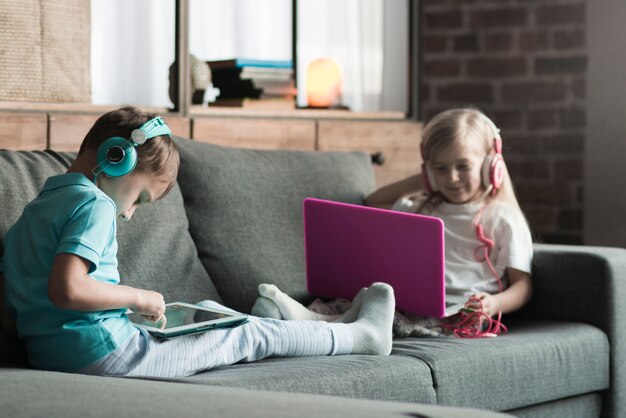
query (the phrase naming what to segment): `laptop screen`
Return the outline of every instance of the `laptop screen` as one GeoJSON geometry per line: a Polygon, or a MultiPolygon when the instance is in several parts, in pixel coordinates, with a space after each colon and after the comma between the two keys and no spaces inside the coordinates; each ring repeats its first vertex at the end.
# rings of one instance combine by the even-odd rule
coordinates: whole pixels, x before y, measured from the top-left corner
{"type": "Polygon", "coordinates": [[[324,298],[343,298],[352,299],[362,287],[366,287],[375,282],[386,282],[394,288],[397,310],[420,315],[440,317],[445,313],[445,282],[444,231],[443,222],[437,218],[324,200],[308,198],[304,202],[304,216],[307,287],[310,294],[324,298]]]}

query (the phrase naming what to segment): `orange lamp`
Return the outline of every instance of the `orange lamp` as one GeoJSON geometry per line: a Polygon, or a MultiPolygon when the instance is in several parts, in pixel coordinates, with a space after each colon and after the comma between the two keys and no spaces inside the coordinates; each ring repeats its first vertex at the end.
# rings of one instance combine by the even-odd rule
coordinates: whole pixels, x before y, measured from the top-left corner
{"type": "Polygon", "coordinates": [[[306,72],[306,82],[307,102],[310,107],[314,107],[327,108],[339,105],[341,98],[343,88],[342,83],[342,72],[341,68],[337,62],[330,58],[321,58],[313,61],[308,64],[306,72]]]}

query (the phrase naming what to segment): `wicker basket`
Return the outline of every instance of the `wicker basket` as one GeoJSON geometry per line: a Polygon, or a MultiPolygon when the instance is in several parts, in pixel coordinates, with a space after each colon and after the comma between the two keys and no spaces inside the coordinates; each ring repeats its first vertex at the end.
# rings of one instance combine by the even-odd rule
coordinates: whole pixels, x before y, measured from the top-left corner
{"type": "Polygon", "coordinates": [[[86,0],[0,0],[0,101],[68,102],[91,102],[90,45],[90,2],[86,0]]]}

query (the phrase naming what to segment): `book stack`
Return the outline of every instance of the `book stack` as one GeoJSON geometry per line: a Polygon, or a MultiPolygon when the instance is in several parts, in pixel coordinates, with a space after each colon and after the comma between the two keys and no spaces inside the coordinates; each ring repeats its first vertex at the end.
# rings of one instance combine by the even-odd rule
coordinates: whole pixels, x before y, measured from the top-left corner
{"type": "Polygon", "coordinates": [[[294,81],[292,61],[236,59],[213,61],[207,62],[211,70],[213,85],[221,91],[215,102],[211,103],[211,106],[225,106],[264,109],[291,109],[295,108],[296,91],[294,81]]]}

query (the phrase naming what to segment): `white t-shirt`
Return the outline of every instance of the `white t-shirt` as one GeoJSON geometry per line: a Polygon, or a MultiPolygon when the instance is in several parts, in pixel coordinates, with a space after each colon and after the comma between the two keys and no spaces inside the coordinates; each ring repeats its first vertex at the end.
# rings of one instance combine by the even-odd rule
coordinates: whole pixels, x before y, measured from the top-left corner
{"type": "MultiPolygon", "coordinates": [[[[477,261],[475,251],[481,244],[477,237],[473,221],[477,213],[484,206],[483,202],[460,204],[441,202],[432,213],[425,214],[443,219],[445,231],[445,259],[446,293],[467,296],[480,291],[493,294],[499,291],[497,280],[485,261],[477,261]]],[[[508,288],[508,280],[505,276],[506,268],[510,267],[530,274],[533,251],[531,234],[523,215],[504,202],[495,200],[489,203],[482,213],[480,222],[483,226],[486,237],[494,240],[495,244],[491,251],[490,259],[498,274],[502,279],[503,289],[508,288]]],[[[415,213],[426,197],[412,199],[401,198],[393,205],[392,210],[415,213]]]]}

